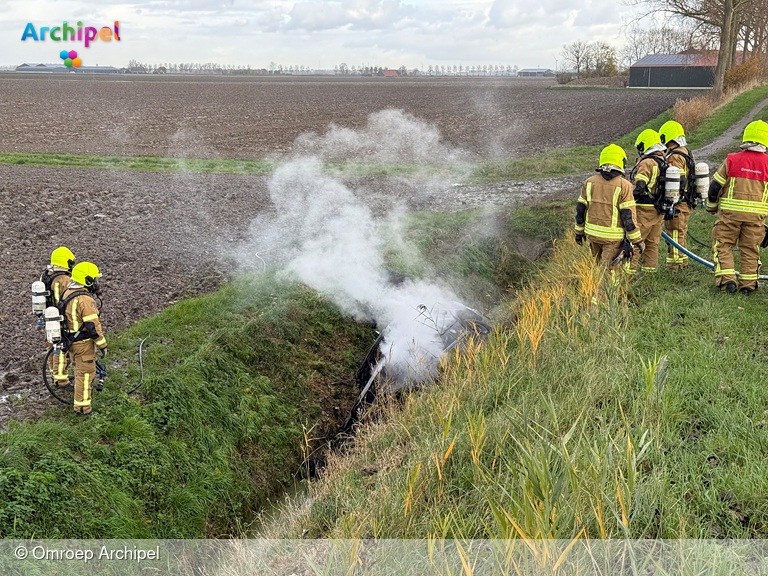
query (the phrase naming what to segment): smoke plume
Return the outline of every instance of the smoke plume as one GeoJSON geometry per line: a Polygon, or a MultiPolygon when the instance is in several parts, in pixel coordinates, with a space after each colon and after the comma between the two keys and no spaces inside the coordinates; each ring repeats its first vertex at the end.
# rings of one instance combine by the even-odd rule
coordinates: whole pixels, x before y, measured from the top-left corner
{"type": "Polygon", "coordinates": [[[345,313],[360,321],[372,321],[385,332],[381,351],[388,359],[387,373],[396,378],[419,382],[433,375],[444,347],[439,334],[450,320],[448,312],[461,306],[452,290],[439,282],[396,278],[385,267],[385,251],[395,245],[412,253],[416,252],[402,237],[403,210],[393,210],[383,218],[375,218],[370,208],[343,182],[326,174],[323,161],[342,158],[381,162],[427,162],[430,154],[443,158],[459,155],[441,144],[438,130],[397,111],[387,111],[372,115],[366,129],[358,131],[333,126],[325,136],[305,135],[299,139],[299,145],[315,156],[297,157],[278,168],[269,181],[268,190],[275,211],[258,216],[251,226],[251,240],[237,251],[236,258],[243,264],[256,267],[265,262],[280,264],[284,274],[325,294],[345,313]],[[391,134],[385,127],[394,125],[398,127],[391,134]]]}

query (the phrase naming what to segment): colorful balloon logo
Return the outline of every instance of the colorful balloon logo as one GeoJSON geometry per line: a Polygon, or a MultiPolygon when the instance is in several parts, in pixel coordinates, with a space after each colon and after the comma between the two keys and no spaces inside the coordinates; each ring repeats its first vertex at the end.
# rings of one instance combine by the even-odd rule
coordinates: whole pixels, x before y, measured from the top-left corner
{"type": "Polygon", "coordinates": [[[81,59],[77,56],[77,52],[73,50],[70,51],[62,50],[59,55],[62,60],[63,60],[66,67],[79,67],[82,63],[81,59]]]}

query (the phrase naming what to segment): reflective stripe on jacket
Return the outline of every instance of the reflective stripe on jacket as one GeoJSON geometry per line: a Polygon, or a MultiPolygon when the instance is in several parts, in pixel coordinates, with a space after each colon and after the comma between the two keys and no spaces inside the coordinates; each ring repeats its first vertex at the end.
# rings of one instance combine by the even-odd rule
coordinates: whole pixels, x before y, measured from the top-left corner
{"type": "Polygon", "coordinates": [[[743,151],[728,156],[726,160],[714,174],[713,179],[722,186],[716,202],[707,201],[707,208],[737,213],[739,220],[759,222],[764,220],[768,212],[768,154],[752,151],[743,151]]]}
{"type": "Polygon", "coordinates": [[[636,224],[635,202],[633,197],[631,184],[624,178],[620,176],[607,180],[600,175],[595,175],[588,179],[584,184],[578,201],[586,207],[585,221],[583,226],[576,225],[576,231],[595,237],[612,240],[622,240],[625,236],[625,231],[620,212],[627,209],[631,212],[632,220],[635,225],[631,232],[626,232],[626,236],[632,241],[640,241],[640,231],[636,224]]]}
{"type": "MultiPolygon", "coordinates": [[[[92,297],[85,294],[77,296],[67,303],[65,314],[68,327],[73,333],[83,328],[85,323],[92,323],[94,327],[97,337],[95,341],[96,346],[100,348],[105,348],[107,344],[100,321],[97,305],[92,297]]],[[[63,296],[65,298],[71,293],[81,289],[69,289],[63,296]]],[[[82,341],[94,340],[92,338],[88,338],[82,341]]]]}

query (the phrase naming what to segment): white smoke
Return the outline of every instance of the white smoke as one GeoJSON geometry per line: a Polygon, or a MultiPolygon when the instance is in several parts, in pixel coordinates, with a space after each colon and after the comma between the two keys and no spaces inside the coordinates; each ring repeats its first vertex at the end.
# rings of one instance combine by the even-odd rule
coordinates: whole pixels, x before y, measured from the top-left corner
{"type": "Polygon", "coordinates": [[[331,124],[328,131],[323,136],[313,132],[304,134],[297,138],[293,148],[298,156],[312,155],[327,161],[341,161],[353,159],[358,162],[385,164],[389,163],[432,164],[438,163],[445,164],[457,162],[468,158],[464,152],[442,142],[440,132],[436,127],[400,110],[388,109],[369,115],[366,127],[356,130],[331,124]]]}
{"type": "Polygon", "coordinates": [[[278,263],[288,275],[325,294],[345,313],[360,321],[373,321],[385,332],[381,351],[388,359],[387,373],[401,380],[421,381],[434,376],[444,347],[439,334],[451,320],[446,313],[461,306],[451,289],[437,282],[415,281],[392,282],[392,274],[386,270],[384,253],[393,246],[415,252],[402,237],[403,210],[393,210],[384,218],[376,219],[369,207],[342,182],[328,175],[322,160],[348,158],[382,161],[427,161],[430,153],[442,158],[455,154],[442,145],[437,130],[398,111],[386,111],[371,116],[368,127],[360,131],[333,127],[325,136],[307,135],[299,139],[304,148],[315,152],[317,156],[297,158],[278,168],[269,181],[268,189],[275,211],[258,216],[251,226],[251,240],[234,255],[240,263],[258,268],[265,262],[278,263]],[[394,134],[388,134],[385,126],[398,125],[394,134]]]}

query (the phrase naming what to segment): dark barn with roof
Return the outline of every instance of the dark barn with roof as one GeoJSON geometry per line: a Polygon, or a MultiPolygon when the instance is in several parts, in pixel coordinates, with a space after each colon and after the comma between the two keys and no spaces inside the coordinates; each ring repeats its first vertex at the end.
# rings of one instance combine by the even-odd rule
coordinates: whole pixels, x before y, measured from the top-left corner
{"type": "Polygon", "coordinates": [[[717,58],[712,58],[711,54],[661,54],[659,55],[648,55],[631,66],[629,83],[629,87],[672,88],[707,88],[712,86],[714,81],[714,74],[717,58]]]}

